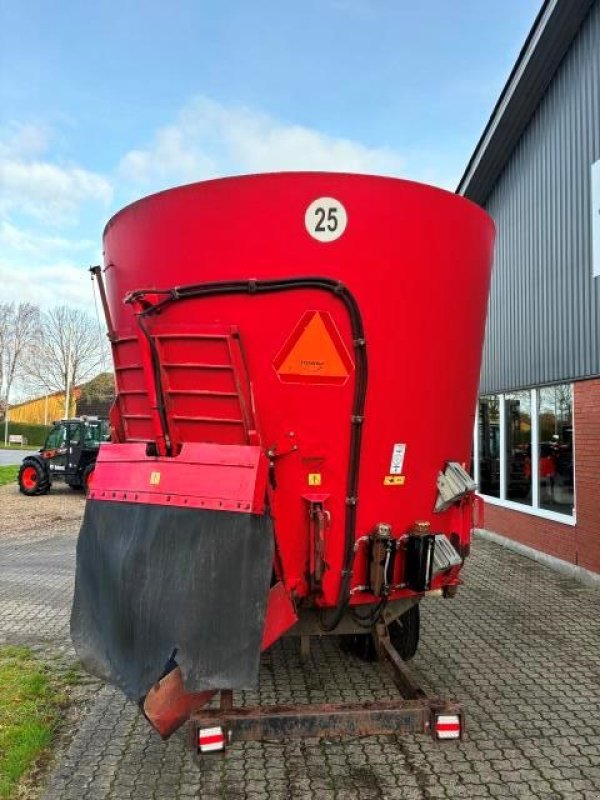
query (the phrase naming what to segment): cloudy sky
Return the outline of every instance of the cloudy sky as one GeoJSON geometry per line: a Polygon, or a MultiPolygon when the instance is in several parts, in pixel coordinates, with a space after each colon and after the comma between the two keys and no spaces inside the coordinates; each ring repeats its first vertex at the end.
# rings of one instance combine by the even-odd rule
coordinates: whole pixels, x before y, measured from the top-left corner
{"type": "Polygon", "coordinates": [[[131,200],[166,187],[215,176],[284,169],[345,170],[403,176],[454,189],[540,6],[540,0],[207,0],[101,0],[91,3],[74,0],[0,0],[0,282],[2,299],[31,300],[46,306],[67,302],[93,309],[92,290],[85,267],[101,260],[101,232],[109,216],[131,200]]]}

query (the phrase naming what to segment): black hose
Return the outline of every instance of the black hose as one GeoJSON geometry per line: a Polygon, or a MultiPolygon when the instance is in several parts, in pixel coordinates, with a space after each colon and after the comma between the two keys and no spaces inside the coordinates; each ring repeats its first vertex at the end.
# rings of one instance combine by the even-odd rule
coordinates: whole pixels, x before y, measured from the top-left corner
{"type": "Polygon", "coordinates": [[[148,343],[150,349],[153,369],[153,373],[157,402],[157,406],[166,448],[168,455],[172,455],[171,439],[164,395],[160,365],[160,359],[155,340],[148,331],[143,318],[143,314],[138,315],[138,324],[148,343]]]}
{"type": "Polygon", "coordinates": [[[372,628],[379,620],[387,604],[388,596],[384,596],[377,604],[374,608],[364,615],[359,614],[356,610],[351,610],[351,614],[354,621],[360,626],[364,628],[372,628]]]}
{"type": "Polygon", "coordinates": [[[132,292],[124,300],[130,303],[150,295],[164,295],[163,299],[138,313],[138,322],[150,345],[159,415],[168,449],[170,453],[170,437],[162,381],[159,355],[154,341],[143,322],[145,317],[158,313],[173,303],[189,299],[231,294],[260,294],[302,289],[319,289],[336,295],[344,304],[349,316],[355,354],[355,380],[351,422],[351,432],[347,473],[344,551],[340,592],[337,602],[329,618],[325,609],[321,609],[319,623],[323,630],[329,632],[334,630],[341,620],[349,601],[356,528],[356,511],[363,423],[367,384],[367,357],[365,336],[361,313],[355,297],[345,285],[328,277],[299,276],[294,278],[261,280],[257,279],[209,282],[176,287],[164,290],[151,289],[132,292]]]}

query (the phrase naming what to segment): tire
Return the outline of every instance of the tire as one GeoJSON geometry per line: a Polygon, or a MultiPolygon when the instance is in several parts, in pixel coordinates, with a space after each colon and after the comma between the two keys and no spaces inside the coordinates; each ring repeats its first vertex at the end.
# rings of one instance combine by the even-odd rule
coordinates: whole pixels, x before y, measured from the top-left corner
{"type": "Polygon", "coordinates": [[[420,632],[420,615],[419,604],[416,604],[396,620],[388,626],[388,631],[391,642],[394,647],[403,660],[409,660],[413,658],[417,652],[420,632]]]}
{"type": "Polygon", "coordinates": [[[21,465],[18,475],[18,482],[21,493],[30,496],[40,495],[48,493],[51,484],[47,468],[35,458],[26,458],[21,465]]]}
{"type": "Polygon", "coordinates": [[[83,472],[82,479],[82,487],[86,496],[90,493],[89,492],[93,485],[94,472],[95,468],[95,463],[91,463],[86,466],[83,472]]]}

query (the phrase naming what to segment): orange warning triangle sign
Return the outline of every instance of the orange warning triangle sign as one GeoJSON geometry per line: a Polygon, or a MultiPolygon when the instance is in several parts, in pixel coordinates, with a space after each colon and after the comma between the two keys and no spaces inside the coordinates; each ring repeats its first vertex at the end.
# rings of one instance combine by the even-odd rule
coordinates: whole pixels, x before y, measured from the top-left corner
{"type": "Polygon", "coordinates": [[[351,359],[332,318],[327,312],[309,311],[304,314],[273,363],[280,380],[321,383],[344,383],[348,378],[353,366],[351,359]]]}

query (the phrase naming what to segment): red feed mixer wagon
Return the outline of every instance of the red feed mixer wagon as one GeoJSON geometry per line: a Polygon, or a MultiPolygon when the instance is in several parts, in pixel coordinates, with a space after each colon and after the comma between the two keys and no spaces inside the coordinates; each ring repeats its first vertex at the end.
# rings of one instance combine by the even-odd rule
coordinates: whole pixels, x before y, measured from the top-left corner
{"type": "Polygon", "coordinates": [[[101,447],[79,539],[71,635],[83,663],[93,673],[121,687],[164,738],[190,717],[197,751],[221,750],[230,741],[267,737],[429,731],[438,738],[459,738],[462,720],[457,704],[424,696],[404,663],[417,649],[420,601],[427,593],[454,596],[468,549],[477,501],[468,469],[494,240],[493,222],[479,207],[448,192],[404,180],[334,173],[282,173],[206,181],[159,193],[130,205],[110,220],[104,234],[105,266],[96,268],[114,360],[118,396],[111,414],[112,442],[101,447]],[[374,655],[390,669],[404,696],[383,703],[237,708],[231,692],[256,685],[261,653],[284,635],[332,634],[361,656],[374,655]]]}

